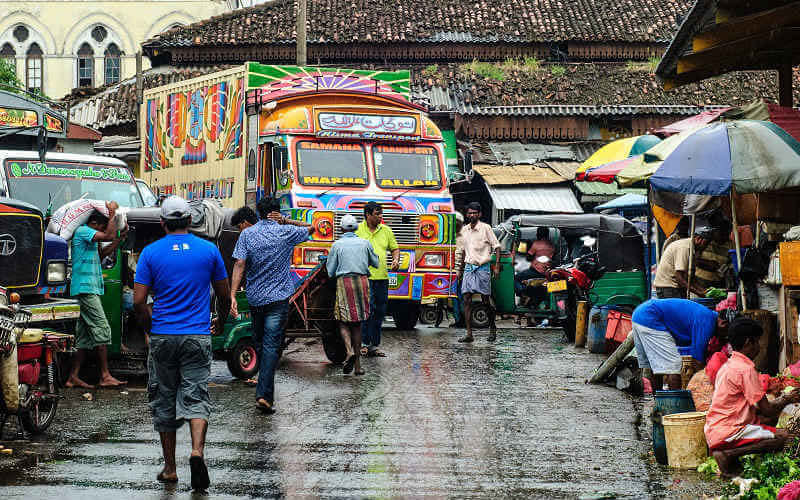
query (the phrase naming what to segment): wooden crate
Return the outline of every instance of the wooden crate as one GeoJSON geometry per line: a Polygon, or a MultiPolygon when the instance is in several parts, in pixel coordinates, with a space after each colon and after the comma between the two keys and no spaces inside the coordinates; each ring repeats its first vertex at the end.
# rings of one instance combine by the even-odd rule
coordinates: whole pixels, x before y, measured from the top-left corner
{"type": "Polygon", "coordinates": [[[782,279],[784,286],[800,286],[800,242],[782,242],[780,245],[780,259],[782,279]]]}

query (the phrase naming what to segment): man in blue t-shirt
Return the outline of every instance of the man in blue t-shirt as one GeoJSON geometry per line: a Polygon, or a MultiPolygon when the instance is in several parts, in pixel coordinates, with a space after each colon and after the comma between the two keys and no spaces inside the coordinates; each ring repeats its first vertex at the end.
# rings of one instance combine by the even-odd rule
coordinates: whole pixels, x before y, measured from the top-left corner
{"type": "Polygon", "coordinates": [[[109,370],[107,352],[107,347],[111,342],[111,329],[103,309],[101,297],[104,293],[104,286],[101,265],[102,259],[116,251],[120,241],[115,220],[115,211],[118,206],[115,202],[107,202],[108,217],[96,210],[92,212],[86,224],[78,227],[74,232],[71,242],[71,269],[70,294],[76,298],[80,307],[80,314],[75,331],[75,343],[77,350],[73,357],[70,375],[65,384],[66,387],[93,388],[80,378],[78,373],[89,352],[96,351],[100,372],[99,386],[104,387],[114,387],[126,384],[112,376],[109,370]],[[97,242],[110,242],[106,245],[100,248],[97,242]]]}
{"type": "Polygon", "coordinates": [[[727,327],[728,322],[726,318],[698,303],[684,299],[651,299],[639,305],[634,312],[632,318],[632,333],[636,349],[639,367],[651,369],[653,374],[651,380],[653,390],[663,390],[663,375],[667,375],[667,382],[670,390],[681,389],[681,380],[682,356],[689,355],[700,365],[704,364],[708,344],[712,337],[720,335],[727,327]]]}
{"type": "Polygon", "coordinates": [[[177,482],[175,457],[176,431],[187,419],[190,424],[192,447],[190,460],[192,489],[206,490],[210,482],[204,459],[205,437],[211,408],[208,387],[212,357],[210,334],[222,333],[230,308],[230,290],[224,263],[219,251],[212,243],[187,233],[191,219],[188,202],[174,195],[161,204],[161,223],[166,233],[165,237],[147,246],[142,252],[137,265],[134,290],[134,304],[140,324],[149,335],[148,384],[149,400],[155,429],[160,435],[165,464],[157,479],[163,482],[177,482]],[[211,325],[211,287],[216,295],[216,324],[211,325]],[[152,311],[146,302],[149,293],[154,295],[152,311]]]}

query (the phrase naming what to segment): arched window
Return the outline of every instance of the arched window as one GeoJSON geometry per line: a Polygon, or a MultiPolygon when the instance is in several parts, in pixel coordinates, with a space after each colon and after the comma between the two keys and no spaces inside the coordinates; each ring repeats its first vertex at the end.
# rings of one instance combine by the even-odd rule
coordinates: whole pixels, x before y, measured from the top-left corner
{"type": "Polygon", "coordinates": [[[107,48],[104,55],[104,69],[105,79],[104,77],[105,84],[111,84],[120,82],[121,58],[121,52],[115,43],[110,43],[107,48]]]}
{"type": "Polygon", "coordinates": [[[26,87],[29,92],[42,92],[43,88],[43,52],[37,43],[32,43],[26,54],[26,87]]]}
{"type": "Polygon", "coordinates": [[[78,51],[77,69],[78,79],[78,87],[89,87],[93,86],[93,80],[94,58],[93,60],[94,51],[88,43],[83,43],[78,51]]]}
{"type": "Polygon", "coordinates": [[[10,43],[5,43],[0,50],[0,58],[5,60],[12,65],[12,67],[16,68],[16,52],[10,43]]]}

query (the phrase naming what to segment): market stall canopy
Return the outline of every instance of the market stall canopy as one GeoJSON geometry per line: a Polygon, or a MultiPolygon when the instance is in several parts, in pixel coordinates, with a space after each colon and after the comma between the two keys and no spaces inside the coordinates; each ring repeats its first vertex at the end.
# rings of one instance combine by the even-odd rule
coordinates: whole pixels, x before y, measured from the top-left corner
{"type": "Polygon", "coordinates": [[[584,181],[610,183],[615,182],[617,174],[641,160],[641,155],[637,155],[635,156],[615,161],[587,170],[584,176],[584,181]]]}
{"type": "Polygon", "coordinates": [[[772,122],[749,120],[738,120],[711,124],[690,134],[665,158],[661,166],[650,179],[650,184],[655,191],[668,191],[677,193],[718,196],[729,195],[733,189],[738,193],[756,193],[800,187],[800,143],[772,122]]]}
{"type": "Polygon", "coordinates": [[[724,113],[732,108],[729,107],[721,107],[718,109],[708,110],[696,115],[662,127],[652,130],[653,134],[661,136],[665,138],[689,130],[693,130],[716,120],[724,113]]]}
{"type": "Polygon", "coordinates": [[[690,134],[703,127],[696,127],[669,137],[651,148],[645,153],[637,157],[631,165],[625,168],[616,175],[617,183],[621,186],[630,186],[647,180],[660,167],[663,160],[673,152],[677,146],[683,142],[690,134]]]}
{"type": "Polygon", "coordinates": [[[610,162],[620,160],[643,153],[659,143],[661,139],[653,135],[643,135],[639,136],[616,140],[604,146],[597,151],[585,161],[581,165],[576,172],[576,178],[581,181],[585,173],[588,169],[606,164],[610,162]]]}
{"type": "Polygon", "coordinates": [[[577,199],[568,185],[507,186],[498,186],[487,183],[487,188],[496,209],[509,209],[530,212],[563,213],[581,214],[583,211],[577,199]]]}
{"type": "Polygon", "coordinates": [[[474,171],[481,176],[487,184],[496,186],[503,185],[536,184],[543,184],[562,183],[570,180],[548,166],[534,165],[495,165],[479,164],[473,166],[474,171]]]}
{"type": "Polygon", "coordinates": [[[616,199],[597,206],[594,208],[595,212],[600,212],[606,210],[616,210],[647,207],[648,203],[647,197],[639,194],[628,193],[616,199]]]}

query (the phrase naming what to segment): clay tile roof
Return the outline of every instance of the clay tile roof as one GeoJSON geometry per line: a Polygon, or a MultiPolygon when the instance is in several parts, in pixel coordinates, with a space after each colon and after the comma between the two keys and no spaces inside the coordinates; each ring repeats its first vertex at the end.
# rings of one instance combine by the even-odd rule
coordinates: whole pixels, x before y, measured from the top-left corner
{"type": "MultiPolygon", "coordinates": [[[[733,73],[665,92],[648,63],[636,64],[607,63],[547,64],[540,65],[472,63],[459,65],[434,65],[412,72],[412,87],[417,95],[426,96],[431,110],[454,111],[465,114],[528,115],[691,114],[695,114],[707,107],[745,104],[759,98],[774,101],[778,98],[777,77],[775,72],[763,71],[733,73]]],[[[800,102],[800,69],[795,69],[795,102],[800,102]]]]}
{"type": "MultiPolygon", "coordinates": [[[[120,83],[96,89],[73,89],[72,93],[63,99],[72,103],[70,109],[70,119],[75,122],[99,129],[107,127],[134,124],[137,120],[137,110],[135,76],[120,83]]],[[[168,67],[149,70],[144,72],[143,89],[148,89],[222,70],[230,66],[215,66],[211,67],[186,67],[182,68],[168,67]]]]}
{"type": "MultiPolygon", "coordinates": [[[[308,42],[313,43],[391,42],[544,42],[587,41],[668,42],[691,5],[691,0],[408,0],[401,1],[352,0],[316,0],[308,2],[308,42]]],[[[171,29],[146,42],[145,46],[177,47],[293,43],[296,6],[293,0],[277,0],[268,3],[238,10],[189,25],[171,29]]]]}

